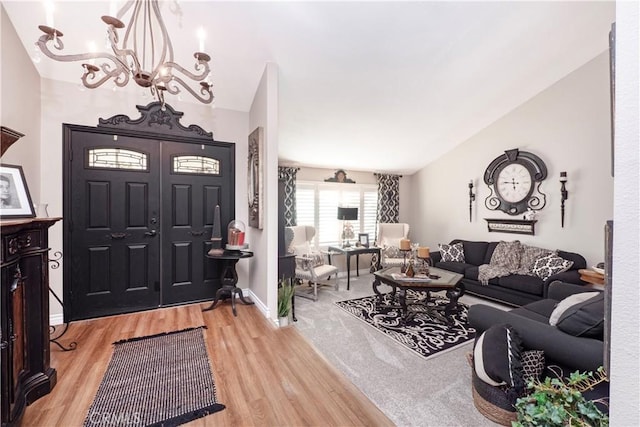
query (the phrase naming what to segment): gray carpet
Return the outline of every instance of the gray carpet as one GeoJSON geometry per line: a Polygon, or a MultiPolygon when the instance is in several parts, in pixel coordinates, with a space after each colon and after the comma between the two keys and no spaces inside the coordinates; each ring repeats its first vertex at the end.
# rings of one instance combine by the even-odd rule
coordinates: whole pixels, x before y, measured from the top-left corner
{"type": "MultiPolygon", "coordinates": [[[[364,274],[359,277],[351,277],[351,290],[346,291],[346,279],[341,279],[339,292],[327,287],[319,288],[319,298],[316,302],[300,297],[296,297],[296,314],[298,321],[293,323],[307,339],[337,368],[391,419],[397,426],[496,426],[474,408],[471,392],[471,372],[464,355],[472,349],[472,342],[450,351],[436,355],[427,360],[336,306],[333,302],[372,295],[372,275],[364,274]]],[[[460,301],[469,305],[482,301],[473,297],[463,296],[460,301]]]]}

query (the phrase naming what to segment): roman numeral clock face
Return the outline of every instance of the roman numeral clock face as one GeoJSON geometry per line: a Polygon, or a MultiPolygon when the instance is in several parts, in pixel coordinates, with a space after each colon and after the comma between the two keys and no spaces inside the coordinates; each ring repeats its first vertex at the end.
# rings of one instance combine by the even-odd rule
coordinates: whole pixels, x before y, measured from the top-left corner
{"type": "Polygon", "coordinates": [[[525,199],[530,193],[533,182],[530,172],[523,164],[513,163],[504,167],[498,174],[495,188],[500,198],[509,203],[517,203],[525,199]]]}
{"type": "Polygon", "coordinates": [[[510,215],[518,215],[530,209],[535,210],[540,210],[546,205],[546,196],[540,189],[540,183],[547,177],[547,170],[543,160],[531,152],[520,151],[516,148],[504,151],[504,155],[496,157],[487,167],[484,174],[484,183],[490,188],[490,193],[485,200],[485,206],[490,210],[500,210],[510,215]]]}

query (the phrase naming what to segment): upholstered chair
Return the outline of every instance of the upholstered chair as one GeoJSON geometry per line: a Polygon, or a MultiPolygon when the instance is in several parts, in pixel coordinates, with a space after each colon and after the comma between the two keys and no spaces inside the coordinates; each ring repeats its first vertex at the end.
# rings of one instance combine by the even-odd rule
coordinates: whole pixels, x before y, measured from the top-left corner
{"type": "Polygon", "coordinates": [[[400,240],[408,237],[410,226],[406,223],[378,223],[377,240],[376,244],[381,248],[381,255],[380,264],[382,267],[399,266],[403,265],[404,261],[403,253],[399,251],[400,240]]]}
{"type": "Polygon", "coordinates": [[[299,296],[312,299],[316,301],[318,297],[318,286],[334,286],[336,290],[339,290],[338,267],[324,263],[325,255],[314,247],[313,241],[316,231],[314,226],[292,226],[286,228],[286,234],[293,235],[287,251],[291,253],[295,254],[296,262],[295,277],[301,282],[307,281],[310,287],[310,292],[297,291],[295,296],[299,296]]]}

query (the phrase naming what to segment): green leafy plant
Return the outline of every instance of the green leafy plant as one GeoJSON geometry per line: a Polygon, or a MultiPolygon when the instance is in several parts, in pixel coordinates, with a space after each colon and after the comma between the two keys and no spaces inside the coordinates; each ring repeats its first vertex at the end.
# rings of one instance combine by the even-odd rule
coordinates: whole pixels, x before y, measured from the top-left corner
{"type": "Polygon", "coordinates": [[[532,391],[529,395],[519,398],[516,402],[517,421],[512,422],[512,427],[539,426],[568,426],[572,427],[582,426],[603,427],[609,425],[609,417],[598,409],[596,402],[607,404],[604,399],[592,401],[586,400],[582,393],[607,380],[604,370],[601,366],[594,375],[593,371],[582,373],[578,371],[570,374],[569,378],[564,378],[557,372],[555,378],[547,377],[543,381],[531,380],[527,386],[532,391]]]}
{"type": "Polygon", "coordinates": [[[287,317],[291,310],[291,303],[292,297],[295,291],[293,279],[284,279],[284,278],[279,281],[278,292],[278,317],[287,317]]]}

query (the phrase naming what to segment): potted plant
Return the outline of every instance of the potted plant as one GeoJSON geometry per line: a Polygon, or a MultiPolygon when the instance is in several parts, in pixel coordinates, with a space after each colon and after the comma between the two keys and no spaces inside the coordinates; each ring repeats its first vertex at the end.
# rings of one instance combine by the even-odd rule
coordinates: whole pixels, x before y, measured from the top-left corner
{"type": "Polygon", "coordinates": [[[291,311],[291,306],[292,300],[295,290],[292,278],[286,279],[284,278],[279,281],[278,288],[278,318],[280,327],[287,326],[289,322],[289,315],[291,311]]]}
{"type": "Polygon", "coordinates": [[[582,393],[607,380],[604,370],[601,366],[596,373],[590,372],[582,373],[578,371],[570,374],[569,378],[564,379],[558,374],[556,378],[546,377],[544,381],[534,380],[528,383],[528,387],[532,393],[518,399],[515,404],[517,415],[517,421],[512,422],[512,427],[537,426],[571,426],[586,426],[601,427],[610,425],[608,417],[594,403],[607,403],[601,399],[593,401],[585,399],[582,393]]]}

